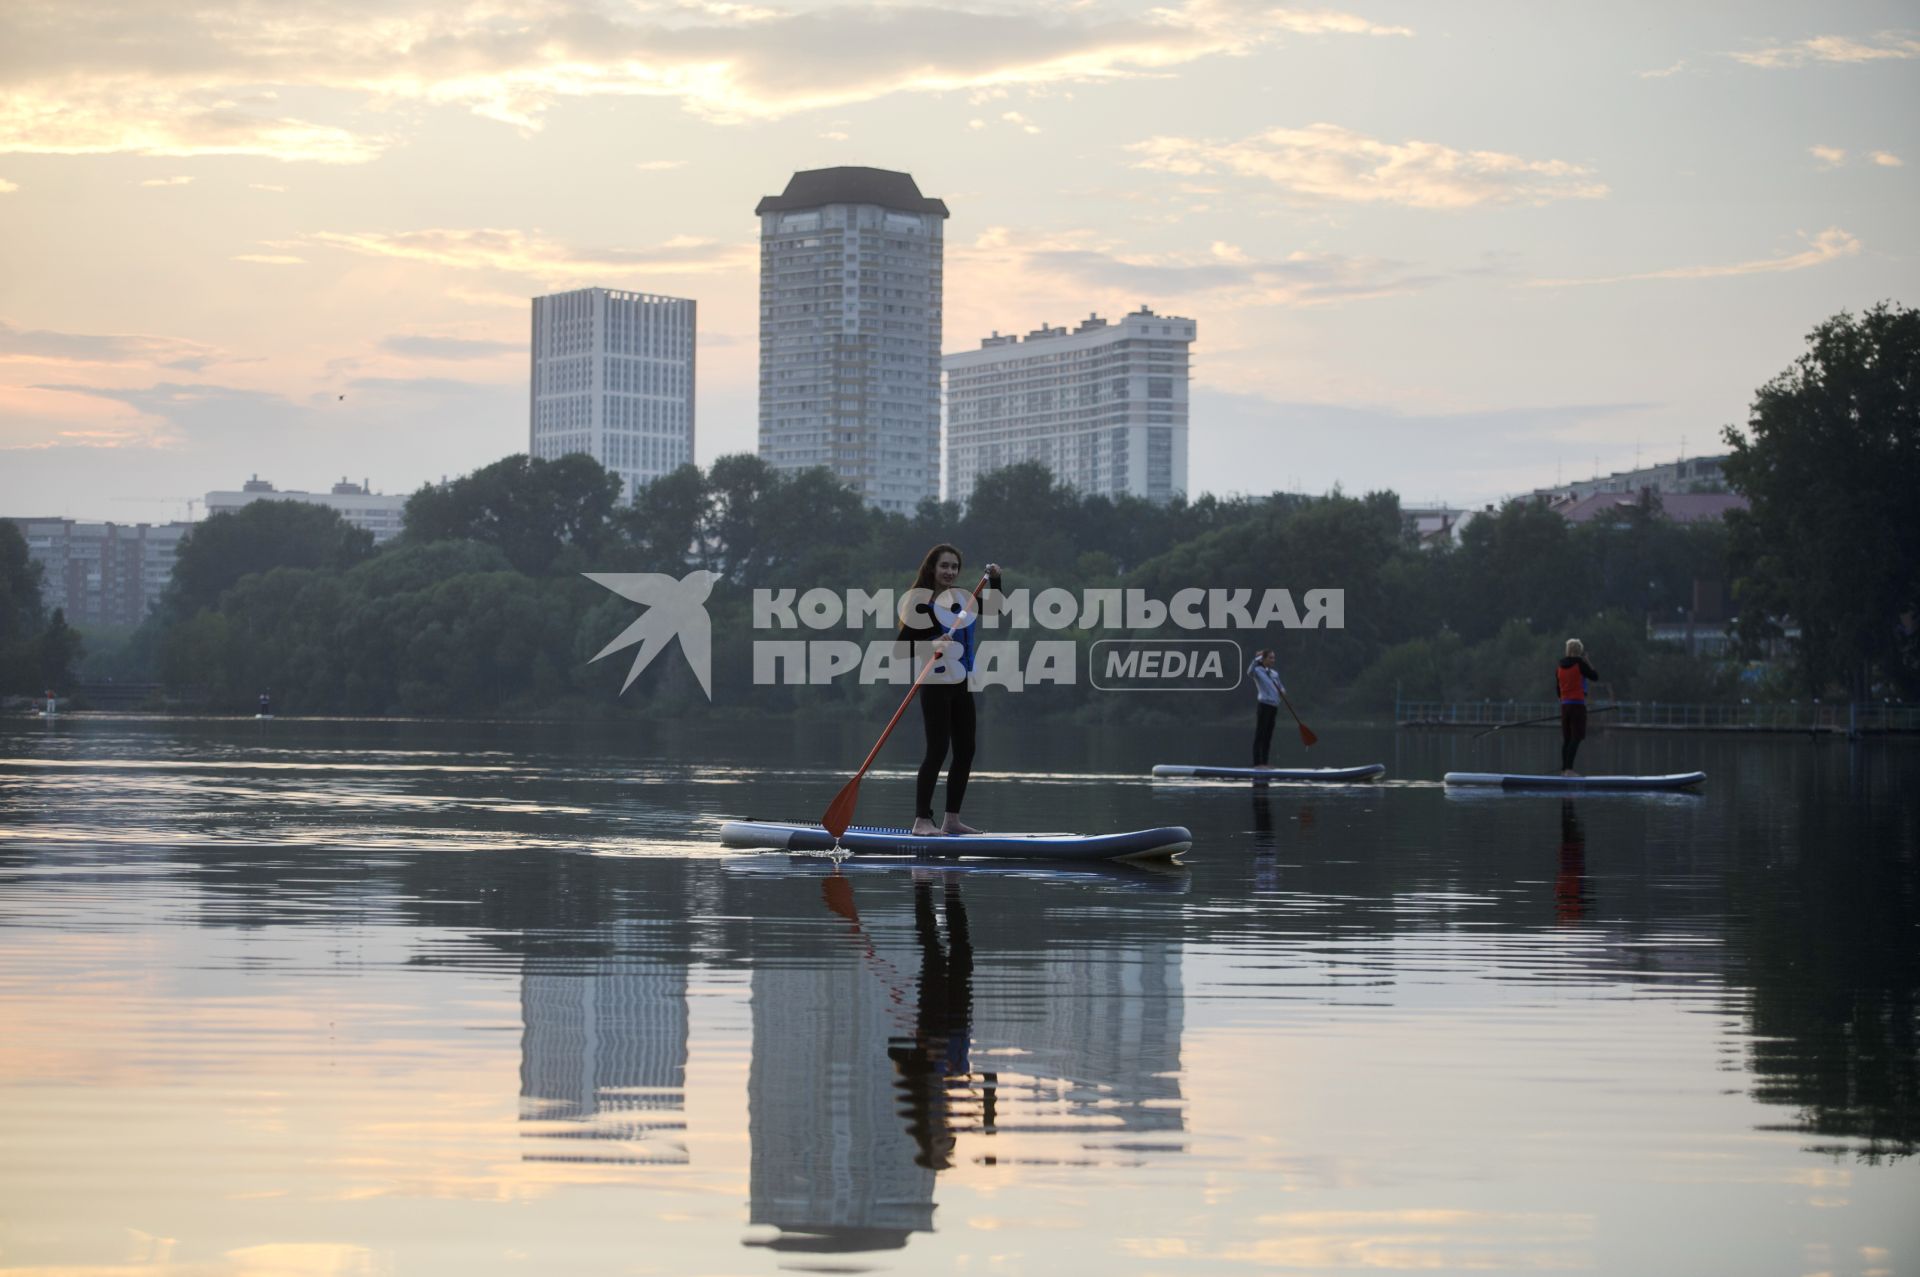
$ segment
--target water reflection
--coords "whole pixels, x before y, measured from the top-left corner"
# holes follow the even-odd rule
[[[582,972],[577,962],[530,955],[521,978],[522,1050],[520,1077],[522,1136],[544,1140],[592,1141],[558,1151],[549,1146],[523,1152],[524,1160],[632,1164],[681,1164],[689,1160],[684,1142],[673,1136],[686,1129],[683,1115],[688,1053],[687,968],[681,963],[628,957],[598,961]]]
[[[988,1167],[1008,1160],[1096,1164],[1182,1149],[1178,1143],[1139,1143],[1128,1136],[1185,1129],[1180,1066],[1181,990],[1177,941],[1052,949],[1009,959],[999,974],[982,974],[961,872],[914,871],[910,944],[893,923],[899,886],[884,877],[863,887],[878,916],[864,917],[852,878],[837,872],[821,884],[828,913],[845,924],[834,949],[813,963],[756,964],[752,977],[753,1052],[749,1078],[750,1222],[774,1230],[745,1244],[795,1252],[849,1252],[902,1248],[913,1233],[934,1230],[936,1176],[967,1159]],[[1002,1134],[1070,1139],[1070,1154],[1051,1156],[1042,1137],[1017,1159],[1004,1159],[990,1141]]]
[[[1586,862],[1586,836],[1575,801],[1569,797],[1561,800],[1558,866],[1554,889],[1556,921],[1564,925],[1578,924],[1586,917],[1590,903],[1587,891]]]
[[[898,1249],[913,1232],[932,1229],[934,1168],[916,1149],[894,1110],[890,1043],[914,992],[910,975],[869,934],[855,905],[850,880],[836,876],[824,887],[828,908],[847,920],[846,943],[817,964],[756,965],[750,982],[754,1050],[749,1075],[750,1222],[778,1230],[771,1238],[747,1241],[784,1251],[825,1252]]]

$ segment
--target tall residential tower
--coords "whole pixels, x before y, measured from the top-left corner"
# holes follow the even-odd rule
[[[547,460],[574,452],[588,453],[622,478],[624,500],[631,501],[638,488],[694,459],[696,302],[690,300],[593,287],[533,298],[529,454]]]
[[[875,507],[907,513],[939,491],[940,383],[944,202],[923,196],[910,174],[869,168],[843,167],[796,172],[781,195],[764,197],[755,208],[762,224],[759,455],[777,470],[790,472],[823,465]]]
[[[1159,315],[1144,306],[1114,322],[1092,315],[1072,330],[1044,325],[1025,337],[993,335],[982,340],[980,349],[947,355],[947,497],[961,502],[969,499],[981,474],[1026,460],[1043,462],[1060,482],[1087,494],[1131,495],[1162,503],[1187,490],[1189,349],[1197,327],[1192,319]]]

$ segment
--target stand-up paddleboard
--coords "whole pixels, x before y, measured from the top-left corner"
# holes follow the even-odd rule
[[[861,854],[829,866],[819,855],[793,854],[733,858],[725,866],[727,872],[756,878],[822,874],[869,875],[934,872],[942,876],[1012,878],[1053,883],[1096,883],[1149,893],[1184,894],[1190,889],[1191,870],[1181,862],[1172,858],[1067,862],[1006,859],[942,860],[934,867],[921,858],[885,857]]]
[[[1704,783],[1707,773],[1696,771],[1662,775],[1596,775],[1576,776],[1449,772],[1444,777],[1444,783],[1449,786],[1496,788],[1512,790],[1651,791],[1683,790]]]
[[[851,826],[838,842],[843,850],[863,855],[936,858],[979,857],[1049,860],[1138,860],[1170,857],[1191,847],[1192,835],[1185,827],[1166,827],[1101,835],[1084,835],[1060,833],[1026,834],[918,835],[904,829]],[[720,836],[724,846],[798,852],[830,852],[835,839],[817,824],[745,820],[723,823]]]
[[[1384,774],[1387,768],[1380,763],[1343,768],[1316,768],[1238,767],[1191,765],[1156,764],[1151,771],[1155,778],[1174,778],[1273,781],[1296,783],[1349,783],[1374,779]]]

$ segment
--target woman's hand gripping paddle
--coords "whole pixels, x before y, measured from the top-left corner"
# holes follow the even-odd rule
[[[857,804],[860,783],[894,730],[928,672],[938,661],[930,660],[924,665],[873,747],[855,774],[833,798],[820,822],[837,843],[851,825]],[[988,577],[984,574],[970,596],[970,600],[977,603],[980,592],[987,584]],[[959,627],[958,623],[943,634],[943,640],[951,639]]]

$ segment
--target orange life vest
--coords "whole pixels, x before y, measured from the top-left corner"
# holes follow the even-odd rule
[[[1556,674],[1561,702],[1585,703],[1586,698],[1586,684],[1580,664],[1576,662],[1570,665],[1561,665],[1556,667]]]

